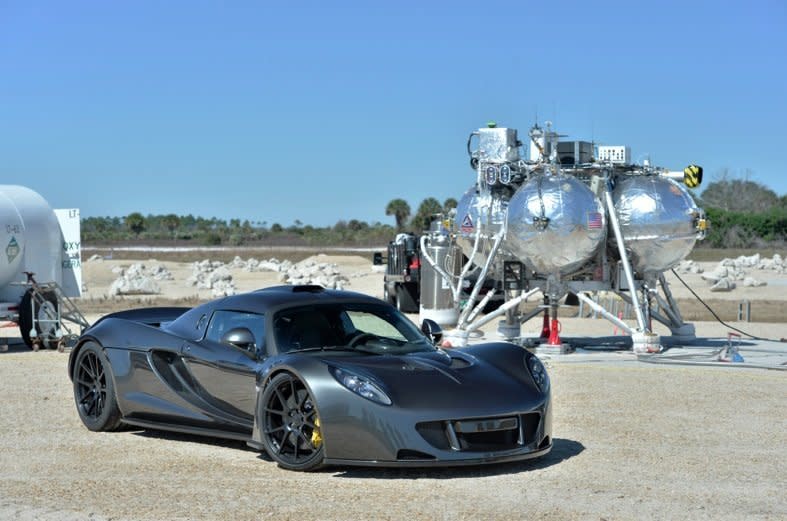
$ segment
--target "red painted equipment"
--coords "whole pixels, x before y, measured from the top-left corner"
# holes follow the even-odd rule
[[[553,318],[551,322],[551,330],[547,344],[548,345],[559,346],[562,344],[561,340],[559,336],[559,332],[561,328],[560,324],[557,318]]]

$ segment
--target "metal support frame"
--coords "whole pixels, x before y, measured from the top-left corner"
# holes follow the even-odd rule
[[[622,233],[612,198],[612,187],[608,178],[605,186],[604,197],[607,208],[611,226],[616,239],[619,253],[621,258],[620,262],[623,267],[631,298],[637,319],[639,330],[643,332],[649,331],[641,308],[636,293],[636,287],[631,266],[625,246]]]
[[[33,328],[31,336],[35,349],[42,345],[49,347],[57,347],[61,352],[65,347],[73,345],[81,333],[91,325],[72,300],[66,296],[59,284],[52,282],[38,283],[31,272],[26,282],[13,284],[27,287],[32,292],[31,305],[31,314],[33,322]],[[44,318],[40,317],[40,313],[36,313],[36,309],[40,310],[44,307],[51,305],[50,300],[46,297],[50,294],[54,295],[57,303],[54,316]],[[47,331],[46,335],[38,336],[36,325],[55,325],[54,332],[52,327],[39,327],[43,331]],[[72,331],[68,324],[68,322],[79,327],[78,333]]]

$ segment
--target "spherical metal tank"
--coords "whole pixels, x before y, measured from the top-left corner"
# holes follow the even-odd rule
[[[555,274],[568,275],[578,270],[599,251],[606,238],[606,216],[600,201],[587,186],[576,178],[559,174],[550,176],[540,175],[529,180],[516,191],[509,204],[507,248],[513,253],[531,270],[543,275]]]
[[[456,217],[455,224],[458,244],[465,256],[470,258],[475,244],[477,231],[481,236],[476,254],[472,259],[476,265],[483,266],[492,248],[494,235],[500,231],[505,223],[509,201],[499,196],[495,197],[489,192],[481,193],[474,184],[464,195],[458,203],[456,210]]]
[[[0,300],[8,302],[18,301],[27,288],[9,283],[14,282],[24,282],[26,278],[23,272],[33,272],[37,281],[61,283],[62,236],[56,215],[44,198],[34,191],[22,186],[12,185],[0,185]]]
[[[683,186],[668,178],[656,176],[637,176],[627,178],[618,182],[613,192],[613,199],[625,245],[630,252],[632,265],[640,274],[661,272],[673,268],[690,253],[698,237],[696,221],[700,211],[691,196]],[[616,247],[613,236],[612,244],[614,253]]]

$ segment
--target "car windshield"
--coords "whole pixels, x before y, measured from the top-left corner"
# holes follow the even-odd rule
[[[434,350],[435,348],[413,323],[396,310],[383,304],[351,303],[332,303],[296,307],[282,310],[275,314],[273,322],[274,336],[279,352],[325,349],[355,350],[359,352],[379,354],[403,354]]]

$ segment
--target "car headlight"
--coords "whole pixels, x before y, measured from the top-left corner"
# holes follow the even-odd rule
[[[526,359],[526,361],[528,368],[536,384],[541,391],[541,392],[545,393],[549,390],[550,382],[546,369],[542,362],[538,358],[537,356],[531,356]]]
[[[332,367],[331,372],[338,382],[348,389],[362,397],[384,405],[391,405],[392,401],[380,387],[369,379],[339,368]]]

